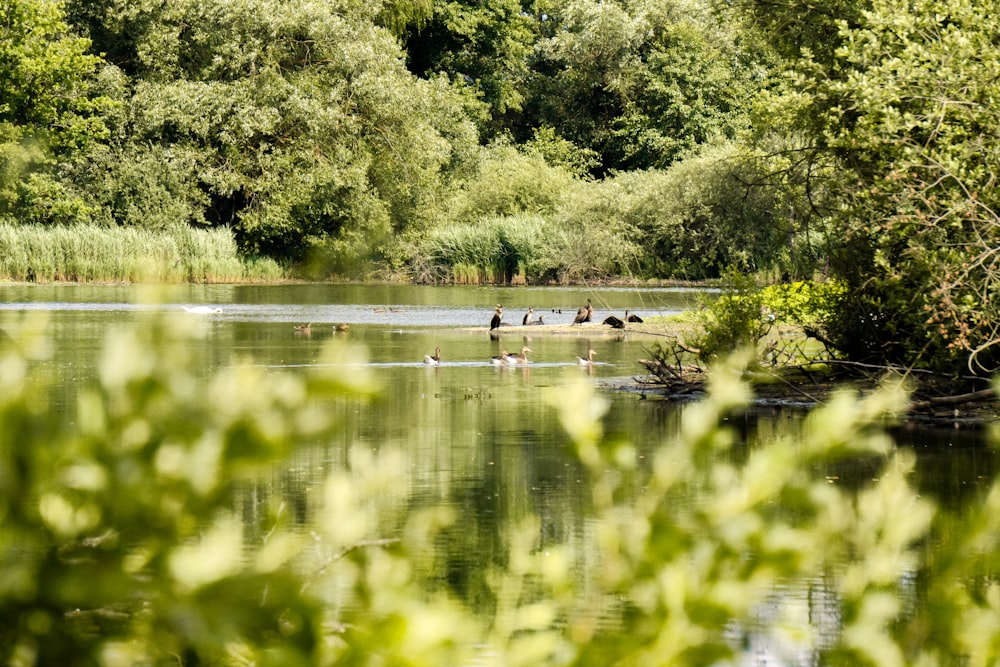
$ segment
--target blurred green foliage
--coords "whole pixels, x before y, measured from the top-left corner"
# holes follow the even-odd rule
[[[313,499],[316,519],[307,527],[293,525],[278,498],[258,512],[240,512],[236,489],[297,448],[343,437],[333,406],[363,401],[376,390],[364,364],[364,351],[331,340],[316,367],[296,376],[239,360],[205,378],[192,368],[188,340],[205,333],[200,320],[170,315],[108,332],[97,381],[82,388],[66,419],[53,418],[43,366],[49,354],[44,316],[6,317],[0,353],[0,645],[6,664],[462,665],[486,662],[509,665],[736,665],[744,648],[733,630],[780,636],[816,653],[821,665],[991,665],[1000,657],[1000,590],[995,583],[1000,535],[1000,484],[959,517],[942,514],[910,484],[914,453],[896,449],[882,428],[908,404],[905,389],[896,382],[863,399],[843,391],[812,413],[800,437],[742,448],[728,419],[752,400],[748,388],[730,366],[717,368],[708,397],[684,413],[681,431],[641,459],[629,441],[602,432],[608,402],[582,377],[545,394],[584,470],[591,495],[591,544],[541,543],[535,518],[507,527],[503,552],[485,575],[497,600],[490,614],[470,609],[439,583],[432,560],[435,536],[460,520],[448,507],[408,507],[405,458],[397,451],[352,447],[344,468],[332,471]],[[774,596],[783,586],[822,577],[836,595],[837,624],[832,637],[816,637],[792,600]],[[844,457],[869,457],[882,463],[874,480],[855,489],[833,483],[821,471]],[[764,603],[782,606],[777,622],[755,621]]]

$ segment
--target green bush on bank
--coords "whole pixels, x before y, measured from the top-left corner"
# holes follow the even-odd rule
[[[742,660],[739,632],[781,635],[828,665],[995,664],[1000,654],[996,550],[1000,547],[1000,485],[960,517],[947,517],[912,487],[913,453],[896,450],[878,425],[904,409],[908,396],[894,383],[864,400],[843,392],[812,414],[800,436],[744,448],[727,418],[748,405],[749,391],[728,368],[714,374],[709,396],[683,414],[680,434],[641,458],[628,441],[602,432],[607,403],[582,377],[548,394],[592,492],[591,527],[584,542],[542,544],[536,519],[508,527],[499,566],[485,574],[498,599],[492,615],[480,616],[442,588],[430,549],[439,531],[461,519],[445,507],[407,508],[406,461],[400,452],[358,447],[313,495],[315,522],[296,527],[275,496],[253,511],[240,511],[238,486],[305,444],[343,441],[333,405],[363,400],[372,393],[372,380],[357,363],[363,352],[331,339],[313,371],[294,375],[237,363],[201,380],[194,372],[189,343],[201,322],[173,314],[142,326],[109,331],[96,382],[83,388],[65,421],[50,415],[45,318],[30,314],[5,320],[0,343],[0,658],[9,665],[54,664],[462,665],[484,660],[505,665],[732,665]],[[804,581],[821,581],[837,603],[830,636],[814,637],[799,600],[772,596]],[[833,482],[823,473],[834,461],[861,456],[883,461],[873,481],[856,490]],[[764,603],[780,606],[770,623],[757,617]]]
[[[131,227],[104,227],[93,225],[55,226],[0,224],[0,279],[13,281],[136,282],[173,283],[184,282],[207,283],[282,279],[282,269],[272,260],[245,260],[239,257],[232,235],[225,229],[197,229],[181,226],[160,230]]]
[[[772,213],[781,206],[773,193],[753,185],[765,177],[769,165],[759,164],[733,143],[708,146],[665,169],[615,174],[599,181],[576,178],[564,168],[546,165],[539,153],[523,154],[510,147],[492,147],[479,172],[461,184],[444,219],[418,246],[414,263],[417,274],[426,273],[427,264],[456,267],[453,275],[437,270],[437,278],[459,282],[498,282],[519,275],[511,271],[495,223],[485,222],[499,218],[517,221],[528,215],[543,232],[534,234],[533,254],[547,258],[534,272],[528,267],[527,280],[535,283],[554,277],[563,283],[620,277],[700,279],[719,279],[731,265],[751,273],[794,269],[786,248],[791,230]]]

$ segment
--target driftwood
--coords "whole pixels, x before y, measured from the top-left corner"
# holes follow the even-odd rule
[[[910,407],[911,411],[928,409],[930,408],[957,405],[998,398],[995,392],[992,388],[962,394],[929,398],[925,400],[911,403]]]

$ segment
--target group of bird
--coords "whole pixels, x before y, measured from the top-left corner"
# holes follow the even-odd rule
[[[643,323],[642,318],[626,310],[623,318],[619,318],[613,315],[609,316],[603,320],[602,324],[618,329],[624,329],[627,323]],[[592,322],[593,314],[592,300],[588,298],[587,305],[579,308],[571,324],[582,324]],[[507,324],[502,320],[503,314],[503,308],[501,304],[497,304],[489,326],[491,332]],[[539,316],[537,320],[533,320],[534,310],[530,306],[522,319],[522,326],[535,325],[544,325],[543,316]]]
[[[532,351],[529,347],[523,346],[520,353],[512,354],[502,350],[500,354],[490,358],[490,363],[497,366],[518,365],[526,365],[528,360],[527,354]],[[626,310],[624,318],[609,316],[601,323],[617,329],[624,329],[627,323],[643,323],[642,319]],[[572,325],[592,322],[593,310],[592,299],[587,299],[587,305],[579,308],[575,316]],[[497,304],[490,323],[490,329],[491,335],[502,326],[507,325],[503,320],[503,309],[502,304]],[[544,325],[543,315],[539,315],[537,320],[534,319],[534,309],[530,306],[522,319],[521,326]],[[441,361],[441,348],[437,347],[433,355],[424,355],[424,363],[430,365],[439,365]],[[589,349],[586,357],[576,357],[578,365],[593,366],[595,353],[594,349]]]
[[[312,323],[308,323],[304,325],[295,325],[294,328],[295,333],[308,335],[311,334],[312,328]],[[342,323],[340,324],[333,325],[333,330],[341,332],[347,331],[350,326],[346,323]]]
[[[520,353],[511,354],[504,350],[500,354],[490,358],[490,363],[495,366],[527,365],[529,360],[527,354],[533,351],[528,346],[522,346]],[[424,364],[431,365],[441,365],[441,347],[436,347],[433,355],[424,355]],[[587,357],[577,357],[577,364],[588,366],[593,365],[595,353],[594,349],[589,349]]]

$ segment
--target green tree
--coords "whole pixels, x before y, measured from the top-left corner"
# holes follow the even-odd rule
[[[993,139],[1000,135],[1000,20],[981,4],[963,0],[899,2],[895,0],[875,2],[858,29],[846,33],[841,65],[849,74],[841,81],[830,82],[823,93],[841,102],[827,110],[824,120],[831,145],[863,185],[852,191],[849,223],[837,270],[848,278],[863,303],[878,299],[883,305],[873,341],[895,361],[928,364],[981,372],[996,370],[1000,357],[995,346],[1000,340],[1000,313],[991,297],[1000,276],[994,256],[1000,241],[1000,201],[994,181],[1000,166],[1000,148]],[[847,323],[848,330],[865,316],[856,313]]]
[[[666,167],[693,147],[722,138],[732,138],[746,123],[746,114],[763,67],[760,51],[739,43],[736,35],[702,3],[618,2],[594,2],[590,0],[572,0],[554,9],[549,21],[557,27],[536,45],[526,123],[556,127],[565,138],[600,155],[599,175],[609,171]]]
[[[90,98],[88,87],[101,62],[98,57],[88,53],[90,42],[85,38],[74,35],[65,21],[62,2],[54,0],[8,0],[0,10],[0,122],[20,128],[23,133],[48,142],[54,150],[75,148],[105,134],[97,112],[104,100]]]
[[[65,20],[62,3],[52,0],[11,0],[0,6],[0,211],[14,218],[42,222],[62,222],[86,215],[82,201],[58,178],[57,159],[67,159],[108,134],[101,115],[107,109],[109,100],[93,93],[93,84],[101,63],[100,58],[89,53],[90,41],[74,34]]]
[[[837,231],[828,235],[830,268],[849,288],[827,326],[828,340],[853,359],[935,367],[955,374],[996,369],[999,313],[990,298],[997,276],[993,258],[998,242],[998,203],[993,184],[1000,162],[994,138],[999,132],[997,63],[1000,24],[994,17],[995,3],[902,1],[846,2],[830,0],[808,5],[813,22],[799,30],[792,14],[799,4],[739,3],[771,35],[773,45],[786,56],[787,84],[773,87],[760,101],[769,114],[757,116],[771,132],[797,138],[808,171],[821,176],[805,187],[806,197],[821,191],[818,213]]]
[[[100,3],[76,0],[74,12],[130,82],[119,91],[129,110],[114,141],[94,159],[107,167],[102,173],[76,171],[107,215],[118,222],[163,221],[166,210],[178,215],[173,223],[231,226],[243,251],[300,263],[319,275],[332,270],[354,270],[385,251],[393,231],[430,224],[451,171],[458,168],[476,140],[469,101],[440,79],[418,80],[405,69],[398,44],[390,32],[376,24],[378,6],[310,1],[287,3],[275,0],[132,2]]]
[[[191,338],[209,332],[191,319],[164,312],[137,325],[109,330],[95,380],[80,387],[64,418],[53,418],[54,391],[45,320],[34,315],[4,319],[0,355],[0,656],[6,664],[93,665],[97,664],[460,665],[488,659],[507,665],[707,665],[753,659],[738,642],[740,631],[788,635],[808,609],[774,592],[821,579],[838,612],[817,643],[804,643],[820,665],[993,664],[998,660],[997,550],[1000,545],[1000,484],[994,479],[960,517],[950,515],[916,488],[914,452],[895,447],[880,426],[906,409],[908,396],[897,381],[862,399],[843,391],[811,414],[796,437],[744,443],[731,417],[750,408],[750,391],[730,365],[716,369],[706,397],[682,412],[677,436],[641,452],[621,434],[605,434],[603,420],[611,404],[584,378],[544,389],[542,396],[563,428],[587,498],[587,530],[554,535],[531,515],[503,528],[495,560],[484,568],[493,603],[481,616],[452,596],[432,550],[445,528],[467,529],[455,507],[431,501],[400,481],[413,473],[408,457],[390,447],[349,446],[339,420],[373,392],[363,350],[328,340],[316,367],[293,373],[241,362],[204,375],[191,354]],[[309,525],[297,525],[280,494],[257,482],[307,446],[345,455],[309,493]],[[864,457],[876,470],[875,478],[855,489],[828,475],[831,465]]]
[[[528,61],[535,38],[534,18],[524,10],[519,0],[447,0],[434,3],[433,17],[414,26],[404,35],[408,67],[417,75],[427,78],[443,73],[456,85],[470,88],[486,105],[488,112],[480,124],[480,130],[486,139],[493,139],[509,126],[507,120],[521,110],[524,102]]]

